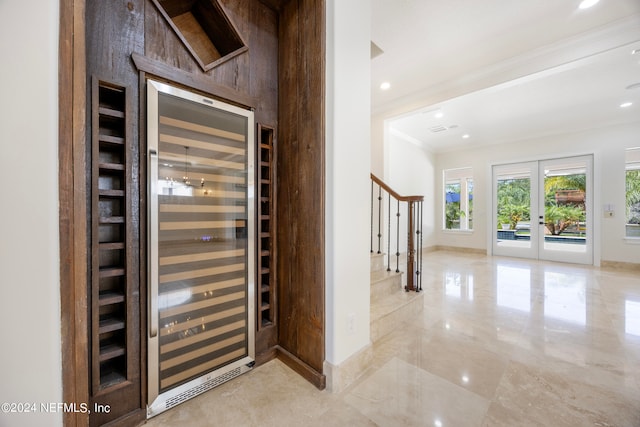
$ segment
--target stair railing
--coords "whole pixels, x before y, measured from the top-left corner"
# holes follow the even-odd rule
[[[386,237],[387,249],[387,271],[391,271],[391,243],[392,237],[391,232],[392,222],[391,218],[392,206],[392,197],[394,203],[396,220],[395,221],[395,244],[396,272],[400,272],[399,266],[401,250],[400,241],[400,230],[401,206],[406,206],[407,226],[406,252],[407,256],[407,284],[405,290],[420,292],[422,288],[422,250],[423,210],[424,196],[402,196],[373,174],[371,175],[371,254],[376,250],[374,241],[377,237],[377,253],[382,254],[382,228],[385,221],[384,214],[385,207],[387,212],[387,233]],[[382,203],[386,195],[386,206]],[[377,233],[374,237],[374,230],[377,226]]]

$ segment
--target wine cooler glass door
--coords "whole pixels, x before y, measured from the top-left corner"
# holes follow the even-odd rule
[[[254,359],[254,228],[253,115],[251,111],[225,104],[156,81],[147,81],[148,104],[149,210],[148,217],[149,251],[149,398],[148,415],[152,416],[250,369]]]

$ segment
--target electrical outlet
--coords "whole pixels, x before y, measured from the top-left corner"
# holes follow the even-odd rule
[[[354,313],[349,313],[347,319],[347,333],[351,335],[356,333],[356,314]]]

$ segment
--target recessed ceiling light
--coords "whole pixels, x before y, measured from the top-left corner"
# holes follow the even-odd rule
[[[442,118],[444,115],[445,114],[441,111],[437,111],[434,115],[435,118]]]
[[[389,82],[384,82],[380,85],[380,89],[382,90],[386,90],[390,89],[391,86]]]
[[[470,135],[469,134],[466,134],[462,135],[463,140],[464,139],[466,139],[470,138]]]
[[[593,6],[598,3],[599,0],[584,0],[580,3],[579,8],[580,9],[587,9]]]
[[[634,104],[631,102],[625,102],[621,104],[620,105],[621,108],[626,108],[631,106]]]

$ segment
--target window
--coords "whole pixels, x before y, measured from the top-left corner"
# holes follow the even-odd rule
[[[626,237],[636,238],[640,238],[640,148],[631,148],[626,150],[626,161],[625,168],[626,178],[625,182],[626,192]]]
[[[473,230],[473,177],[471,168],[454,169],[444,170],[443,174],[444,190],[444,211],[443,215],[444,221],[444,228],[448,230]]]

